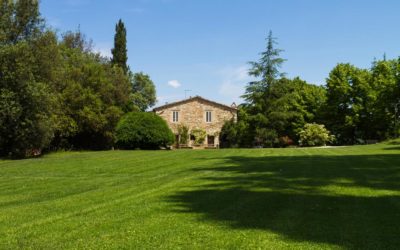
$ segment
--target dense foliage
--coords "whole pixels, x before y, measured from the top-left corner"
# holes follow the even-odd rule
[[[148,75],[145,74],[141,72],[134,74],[130,74],[130,79],[132,86],[133,93],[132,94],[132,103],[134,106],[134,108],[140,111],[145,111],[156,103],[156,91],[155,86],[153,82]]]
[[[177,143],[185,145],[186,144],[188,144],[189,136],[189,127],[183,124],[179,124],[177,128],[179,138],[179,142],[177,142]]]
[[[325,125],[335,136],[337,144],[351,144],[388,139],[399,134],[400,94],[400,60],[390,60],[374,61],[370,69],[360,69],[350,64],[338,64],[330,73],[325,86],[317,86],[306,82],[297,77],[293,79],[286,78],[278,69],[285,60],[279,57],[281,50],[275,48],[276,41],[271,32],[267,39],[267,50],[261,53],[261,59],[257,62],[251,62],[250,75],[259,79],[249,83],[243,96],[246,102],[239,108],[238,122],[228,121],[221,131],[221,146],[228,147],[268,147],[287,146],[300,143],[299,133],[307,123],[316,123]]]
[[[372,139],[381,140],[393,137],[399,129],[395,124],[399,114],[395,109],[400,101],[400,58],[399,60],[381,61],[374,62],[371,69],[360,69],[350,64],[338,64],[331,72],[327,80],[327,101],[324,109],[326,113],[324,119],[326,125],[334,134],[340,144],[347,144],[362,143],[367,140]]]
[[[334,137],[330,135],[330,132],[326,129],[324,125],[312,123],[313,124],[307,123],[309,124],[305,124],[304,128],[299,132],[299,144],[302,146],[324,146],[328,143],[333,142],[334,138]]]
[[[298,140],[298,131],[307,123],[313,122],[321,119],[321,107],[325,103],[326,95],[326,91],[323,87],[309,84],[297,77],[293,79],[286,78],[283,73],[279,73],[279,68],[285,60],[279,57],[280,50],[274,48],[276,41],[270,32],[267,41],[267,50],[261,54],[261,59],[257,62],[251,62],[251,67],[249,74],[260,79],[249,83],[243,96],[246,101],[239,109],[237,124],[232,121],[226,123],[221,132],[221,146],[226,147],[262,147],[289,146]]]
[[[127,46],[125,25],[121,20],[117,23],[112,58],[106,58],[93,51],[93,44],[79,30],[66,32],[60,36],[48,28],[39,11],[39,1],[25,0],[12,1],[0,0],[0,156],[22,157],[39,154],[43,150],[66,149],[107,149],[115,145],[115,127],[122,116],[130,111],[144,112],[156,103],[156,92],[154,84],[148,75],[141,73],[133,73],[127,64]],[[249,74],[257,79],[247,84],[243,97],[246,103],[239,105],[238,121],[227,121],[220,134],[221,147],[284,147],[299,143],[304,126],[311,123],[324,125],[333,135],[338,145],[364,143],[396,137],[400,134],[400,59],[374,61],[370,69],[361,69],[350,64],[339,63],[331,71],[324,86],[317,86],[306,82],[298,77],[291,79],[285,77],[280,68],[285,60],[279,56],[282,50],[275,48],[277,42],[270,31],[267,39],[266,50],[262,52],[259,60],[251,63]],[[199,133],[196,144],[203,140],[203,133]]]
[[[111,59],[103,57],[93,51],[92,42],[85,37],[79,30],[74,32],[68,31],[59,38],[57,34],[47,28],[39,13],[38,1],[24,0],[14,1],[0,0],[1,17],[0,24],[0,156],[23,157],[40,153],[44,149],[68,149],[72,148],[99,149],[111,148],[115,142],[115,127],[122,115],[133,110],[144,110],[154,105],[156,96],[154,84],[147,75],[140,73],[125,72],[123,65],[113,63]]]
[[[51,140],[55,129],[54,122],[54,117],[55,97],[51,95],[49,86],[42,82],[40,78],[36,77],[38,73],[33,66],[38,63],[34,55],[34,48],[25,42],[21,42],[16,45],[6,45],[0,47],[0,80],[1,84],[0,93],[0,155],[11,154],[16,157],[32,154],[28,150],[35,149],[40,149],[47,145]]]
[[[205,130],[198,128],[194,128],[196,129],[192,129],[190,132],[191,137],[194,139],[194,144],[197,145],[202,145],[204,142],[206,138],[207,134]]]
[[[116,130],[117,144],[120,148],[127,149],[158,149],[161,147],[166,147],[170,145],[174,142],[174,135],[170,129],[167,124],[162,118],[157,115],[153,113],[141,112],[132,112],[125,115],[120,121],[117,126]]]
[[[126,40],[127,32],[125,26],[125,25],[121,19],[120,19],[116,25],[115,30],[114,43],[114,47],[111,51],[113,56],[112,59],[112,63],[119,66],[119,67],[123,69],[126,74],[129,70],[127,63],[128,58],[127,53],[127,38]]]

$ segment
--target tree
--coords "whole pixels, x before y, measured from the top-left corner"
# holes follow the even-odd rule
[[[237,121],[231,120],[225,122],[221,130],[220,135],[220,145],[222,148],[237,147],[252,147],[254,142],[255,132],[252,128],[250,120],[249,122],[250,117],[243,106],[244,105],[238,105],[238,116]]]
[[[127,33],[125,26],[121,19],[120,19],[116,25],[115,30],[116,32],[114,38],[114,47],[111,52],[112,52],[112,63],[122,68],[125,73],[128,73],[129,69],[128,65],[127,64],[128,57],[127,56],[127,41],[126,37]]]
[[[297,141],[297,132],[307,123],[314,122],[320,118],[321,107],[325,102],[325,89],[322,87],[310,84],[297,77],[293,79],[282,78],[271,84],[267,97],[267,103],[268,107],[266,115],[269,120],[268,128],[273,129],[279,137],[288,137],[289,139]]]
[[[32,51],[32,47],[26,42],[20,42],[15,45],[0,46],[0,119],[0,155],[8,155],[14,157],[24,157],[40,152],[43,148],[47,147],[53,137],[54,125],[53,107],[55,107],[55,97],[52,93],[47,84],[38,81],[34,67],[38,62]]]
[[[371,130],[375,132],[378,139],[385,139],[396,135],[395,130],[395,106],[400,100],[400,58],[396,60],[375,61],[371,69],[372,76],[371,79],[371,83],[375,91],[375,102],[371,103],[370,111],[372,115]]]
[[[60,71],[56,88],[58,90],[59,100],[63,105],[61,110],[60,119],[63,122],[56,134],[56,139],[52,145],[57,148],[68,146],[75,148],[94,149],[104,149],[111,148],[115,141],[114,129],[120,118],[125,112],[130,111],[132,90],[130,80],[120,67],[114,67],[97,54],[90,51],[82,50],[80,46],[76,47],[65,41],[62,41],[60,46],[61,56],[63,58],[62,67]],[[80,35],[75,34],[71,34],[67,37],[79,37],[81,41],[76,44],[87,44]]]
[[[279,57],[281,50],[274,47],[276,43],[276,39],[272,36],[272,32],[270,30],[267,40],[267,50],[261,53],[261,57],[258,62],[250,62],[251,67],[249,74],[250,75],[260,79],[249,83],[246,87],[246,93],[242,96],[247,102],[243,107],[248,115],[248,120],[249,124],[248,129],[249,135],[252,139],[254,144],[258,146],[270,146],[274,144],[275,139],[272,139],[273,136],[277,135],[277,131],[271,126],[271,121],[267,114],[270,113],[270,108],[268,105],[270,96],[269,93],[272,85],[278,81],[284,74],[280,73],[279,69],[285,60]]]
[[[44,25],[44,20],[41,18],[39,10],[39,0],[20,0],[16,1],[6,0],[0,0],[0,8],[1,12],[0,23],[0,44],[14,44],[19,41],[26,40],[30,39],[38,35],[43,31]]]
[[[0,44],[5,44],[9,42],[10,42],[11,36],[12,31],[14,23],[13,24],[14,6],[14,2],[9,0],[0,0],[0,14],[1,12],[0,19]]]
[[[156,91],[155,86],[149,76],[141,72],[134,74],[130,74],[130,76],[132,87],[132,92],[131,99],[134,106],[133,109],[141,111],[146,111],[150,107],[155,105],[156,101]]]
[[[325,120],[328,128],[336,137],[339,144],[353,144],[359,139],[366,139],[367,133],[370,129],[367,126],[371,125],[371,114],[369,109],[375,98],[370,82],[370,71],[357,68],[350,64],[338,64],[330,73],[327,82],[327,99],[325,111]]]
[[[266,94],[269,88],[276,80],[284,75],[284,74],[278,71],[285,59],[279,57],[282,50],[274,48],[274,45],[277,44],[276,40],[273,36],[270,30],[267,40],[267,46],[266,51],[261,53],[261,57],[258,62],[250,62],[251,68],[248,74],[257,78],[261,78],[260,80],[251,82],[247,85],[245,95],[244,93],[243,98],[249,103],[254,105],[258,105],[264,101],[266,101]]]
[[[74,32],[70,31],[65,32],[62,36],[62,41],[61,43],[68,48],[73,49],[77,49],[87,53],[91,52],[93,48],[93,43],[91,40],[87,40],[85,34],[84,34],[80,31],[79,27],[78,30]]]

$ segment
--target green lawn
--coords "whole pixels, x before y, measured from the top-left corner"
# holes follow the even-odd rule
[[[76,248],[97,249],[119,248],[132,249],[306,249],[400,249],[400,143],[387,143],[378,145],[319,149],[242,149],[218,150],[73,152],[55,153],[42,158],[13,161],[0,159],[0,248],[11,249],[19,248],[46,249]]]

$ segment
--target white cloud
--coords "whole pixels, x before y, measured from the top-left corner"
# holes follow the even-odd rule
[[[169,82],[168,80],[168,85],[174,88],[178,88],[182,85],[181,84],[178,80],[170,80]]]
[[[239,103],[243,101],[240,96],[244,94],[246,84],[254,79],[248,75],[248,67],[245,65],[235,67],[227,67],[221,70],[219,74],[222,78],[222,82],[220,85],[219,94],[225,97],[229,97],[230,98],[237,103]]]

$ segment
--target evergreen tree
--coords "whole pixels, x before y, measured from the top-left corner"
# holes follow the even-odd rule
[[[269,94],[271,86],[279,80],[284,74],[278,71],[285,59],[279,57],[281,50],[274,47],[277,43],[270,30],[267,40],[267,50],[261,53],[261,57],[258,62],[250,62],[251,66],[252,66],[249,72],[249,75],[253,76],[259,79],[259,80],[251,82],[247,85],[245,94],[242,97],[246,100],[247,104],[243,107],[249,115],[248,121],[250,126],[248,131],[250,131],[249,137],[254,139],[254,144],[258,146],[272,146],[277,138],[278,133],[273,127],[269,115],[271,112],[271,108],[268,103],[270,102],[271,95]]]
[[[127,64],[128,57],[127,56],[127,43],[126,36],[127,34],[125,26],[121,19],[120,19],[116,26],[115,31],[116,29],[116,33],[114,37],[114,47],[112,50],[112,63],[122,68],[125,73],[128,73],[129,69],[128,65]]]
[[[261,57],[258,62],[250,62],[251,68],[248,74],[257,78],[261,78],[260,80],[249,83],[243,96],[248,103],[252,104],[256,104],[260,102],[265,102],[267,92],[269,87],[279,78],[285,75],[279,71],[279,67],[280,68],[285,59],[279,57],[280,53],[284,50],[276,49],[273,45],[277,44],[276,40],[273,36],[270,30],[267,40],[267,50],[261,53]]]

